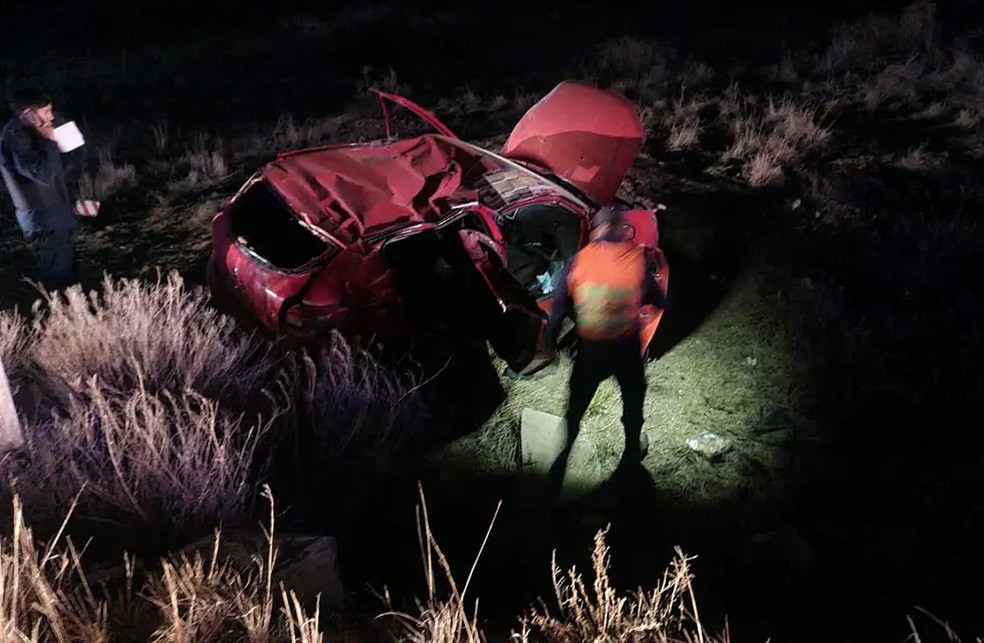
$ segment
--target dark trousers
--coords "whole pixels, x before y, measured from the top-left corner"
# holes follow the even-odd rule
[[[25,239],[31,247],[35,257],[36,265],[36,278],[45,288],[54,289],[66,287],[74,282],[76,275],[76,267],[75,244],[77,233],[76,228],[65,228],[52,230],[32,230],[24,234]]]
[[[569,451],[580,430],[580,423],[602,381],[614,376],[619,386],[623,407],[622,421],[626,441],[625,454],[629,457],[639,454],[641,432],[643,424],[643,407],[647,385],[640,339],[637,333],[632,333],[628,338],[612,341],[579,341],[570,379],[568,408],[565,417],[568,429],[567,450]]]

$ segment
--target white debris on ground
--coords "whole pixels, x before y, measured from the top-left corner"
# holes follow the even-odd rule
[[[706,432],[697,436],[687,439],[686,443],[688,447],[708,460],[716,460],[731,449],[732,445],[731,441],[726,438],[710,432]]]

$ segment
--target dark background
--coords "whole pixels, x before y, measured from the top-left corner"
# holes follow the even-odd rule
[[[661,2],[635,2],[628,0],[593,2],[540,3],[511,0],[488,3],[451,2],[447,0],[424,0],[414,3],[397,1],[372,3],[386,8],[413,7],[417,12],[448,11],[492,19],[493,23],[481,23],[488,39],[509,38],[510,31],[533,28],[544,38],[544,46],[568,36],[554,31],[557,24],[578,22],[572,18],[591,17],[590,29],[638,34],[679,35],[709,45],[731,44],[739,54],[743,44],[750,50],[788,39],[822,36],[830,25],[855,18],[869,11],[887,11],[902,8],[906,2],[873,0],[788,2],[765,0],[734,2],[667,1]],[[360,7],[360,3],[342,3],[309,1],[284,3],[246,3],[229,0],[150,2],[89,2],[81,3],[47,0],[32,2],[14,1],[3,10],[1,50],[5,58],[13,52],[41,55],[55,48],[68,55],[83,55],[187,40],[207,34],[237,30],[262,31],[267,22],[289,14],[302,14],[326,18]],[[947,0],[939,3],[941,18],[959,22],[981,13],[981,3],[974,0]],[[406,42],[381,40],[363,43],[364,49],[399,51],[415,39],[408,33]]]

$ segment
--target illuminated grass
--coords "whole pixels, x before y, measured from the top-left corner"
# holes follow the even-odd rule
[[[765,415],[777,409],[792,409],[799,403],[805,374],[795,355],[787,325],[760,295],[755,280],[743,277],[701,327],[657,361],[648,362],[644,428],[651,442],[644,464],[659,491],[693,502],[711,502],[762,483],[749,473],[764,469],[773,475],[784,465],[783,448],[753,433]],[[558,362],[531,381],[501,380],[508,397],[484,428],[451,444],[438,456],[499,475],[509,475],[517,471],[521,413],[525,407],[562,416],[566,407],[571,358],[563,353]],[[582,433],[588,440],[579,440],[571,455],[569,469],[588,479],[603,479],[615,469],[624,447],[621,399],[614,378],[601,384],[583,421]],[[708,430],[726,437],[733,443],[733,450],[721,461],[710,465],[686,446],[686,440]],[[497,362],[500,373],[505,364]]]

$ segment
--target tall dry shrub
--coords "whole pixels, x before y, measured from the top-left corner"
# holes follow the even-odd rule
[[[18,376],[29,360],[30,338],[30,333],[22,315],[16,310],[6,311],[0,311],[0,359],[9,378],[13,379]]]
[[[274,396],[279,405],[290,410],[281,415],[278,431],[280,437],[278,457],[293,483],[304,489],[303,498],[327,511],[337,502],[351,505],[387,472],[393,461],[426,434],[430,418],[422,389],[426,383],[413,374],[391,368],[368,352],[356,349],[334,331],[319,350],[298,355],[280,374],[278,393]]]
[[[78,285],[57,293],[45,293],[44,306],[36,305],[31,356],[38,372],[37,376],[49,391],[62,401],[84,388],[91,377],[97,376],[104,394],[125,395],[138,384],[152,392],[164,389],[175,391],[192,390],[213,399],[244,399],[256,394],[270,375],[270,368],[258,343],[240,332],[234,320],[210,308],[206,290],[187,288],[179,274],[172,272],[152,283],[106,276],[99,291],[84,292]]]
[[[182,396],[165,391],[154,394],[143,386],[137,369],[138,384],[130,394],[111,394],[97,377],[88,383],[80,396],[74,396],[50,418],[30,424],[25,429],[25,449],[0,461],[0,473],[10,486],[6,490],[20,493],[32,524],[50,529],[56,517],[62,517],[78,496],[78,508],[72,525],[86,535],[100,533],[111,536],[114,544],[135,548],[174,544],[219,525],[240,522],[251,514],[255,492],[252,487],[260,442],[271,422],[259,418],[251,424],[220,410],[219,404],[188,390]]]

